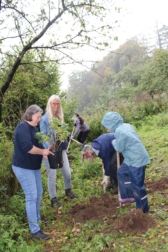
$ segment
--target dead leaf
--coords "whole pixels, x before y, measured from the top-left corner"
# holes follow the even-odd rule
[[[79,228],[73,228],[72,231],[72,233],[77,233],[81,232],[81,229]]]

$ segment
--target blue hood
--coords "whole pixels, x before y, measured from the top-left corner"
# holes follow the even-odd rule
[[[101,123],[105,128],[115,132],[115,129],[119,126],[124,123],[124,121],[122,117],[116,112],[108,112],[103,118]]]

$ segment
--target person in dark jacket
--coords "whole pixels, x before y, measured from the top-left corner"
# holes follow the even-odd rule
[[[115,150],[112,144],[112,140],[116,139],[115,138],[113,133],[107,133],[99,136],[99,137],[92,141],[91,145],[85,145],[82,152],[83,156],[83,158],[87,158],[91,163],[93,161],[95,157],[99,157],[102,160],[104,168],[104,178],[101,184],[106,186],[107,189],[113,188],[115,189],[111,192],[114,193],[114,194],[118,192],[118,184],[116,172],[117,170],[117,155]],[[123,158],[123,157],[120,153],[120,161],[122,164]],[[109,177],[110,179],[110,183],[108,186]]]
[[[89,132],[89,126],[85,123],[83,118],[78,115],[80,114],[74,114],[73,118],[74,120],[74,124],[75,122],[74,126],[76,127],[74,133],[73,131],[73,135],[70,137],[73,138],[78,134],[77,139],[79,142],[83,144],[84,143],[85,143],[87,136]],[[78,133],[79,131],[79,135]]]
[[[41,239],[49,239],[49,235],[42,232],[40,228],[39,223],[41,219],[40,214],[40,208],[41,198],[43,191],[41,178],[41,174],[40,170],[42,161],[42,157],[46,158],[49,154],[53,154],[48,150],[50,149],[45,149],[38,141],[36,137],[38,130],[36,127],[40,120],[43,111],[39,106],[35,105],[30,105],[27,109],[23,117],[24,120],[20,123],[17,126],[14,133],[14,150],[12,162],[12,168],[24,192],[26,200],[26,209],[29,226],[31,233],[34,238]]]

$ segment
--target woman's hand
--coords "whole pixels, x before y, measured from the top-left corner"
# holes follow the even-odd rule
[[[52,152],[48,149],[43,149],[43,157],[46,158],[47,156],[51,154],[52,155],[54,155],[53,152]]]

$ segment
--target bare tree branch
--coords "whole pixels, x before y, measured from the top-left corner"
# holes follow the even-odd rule
[[[108,4],[112,4],[107,0],[103,0],[101,5],[95,2],[94,3],[90,0],[79,1],[73,2],[61,0],[61,7],[58,6],[58,12],[55,16],[55,3],[49,0],[45,0],[48,5],[48,17],[46,14],[46,10],[44,5],[40,10],[40,6],[36,7],[39,8],[39,15],[34,17],[27,9],[25,13],[20,6],[27,8],[28,5],[24,5],[19,1],[8,1],[3,7],[3,16],[6,10],[6,16],[15,19],[15,28],[10,28],[9,37],[4,36],[1,33],[2,38],[0,41],[5,41],[12,38],[20,38],[22,46],[20,52],[15,57],[14,55],[12,59],[14,62],[5,81],[1,87],[0,92],[0,123],[2,116],[2,107],[3,97],[10,85],[17,70],[19,66],[23,64],[28,64],[22,61],[26,53],[30,50],[47,49],[59,52],[62,56],[55,60],[55,62],[59,62],[65,58],[69,59],[73,62],[79,64],[85,64],[81,61],[76,60],[62,49],[68,49],[68,45],[71,45],[70,50],[75,50],[75,49],[86,45],[96,49],[99,47],[95,45],[99,42],[88,36],[88,33],[94,32],[94,35],[99,32],[103,37],[104,33],[100,31],[106,28],[110,28],[110,26],[108,25],[94,25],[98,28],[91,27],[90,22],[90,17],[93,16],[97,19],[101,20],[99,16],[104,16],[103,12],[105,12],[105,7],[104,1]],[[66,35],[64,39],[57,36],[57,41],[51,42],[50,46],[42,45],[35,45],[35,43],[41,39],[54,24],[58,24],[58,20],[62,22],[64,12],[65,16],[64,22],[67,17],[71,17],[71,23],[76,22],[76,26],[71,27],[72,33],[68,31],[70,36],[67,40]],[[13,34],[17,30],[19,36],[13,35]],[[2,10],[2,4],[1,0],[0,1],[0,10]],[[0,47],[0,53],[3,59],[3,54]],[[16,43],[18,49],[21,45]],[[25,3],[31,4],[31,0]],[[7,11],[11,11],[12,15],[10,15]],[[29,19],[29,13],[31,18],[33,20]],[[43,26],[43,25],[47,20],[47,23]],[[79,31],[75,33],[75,30],[79,30]],[[70,20],[67,18],[67,22]],[[94,43],[90,44],[90,41]],[[88,67],[85,65],[86,69]],[[52,62],[52,58],[50,61]]]

